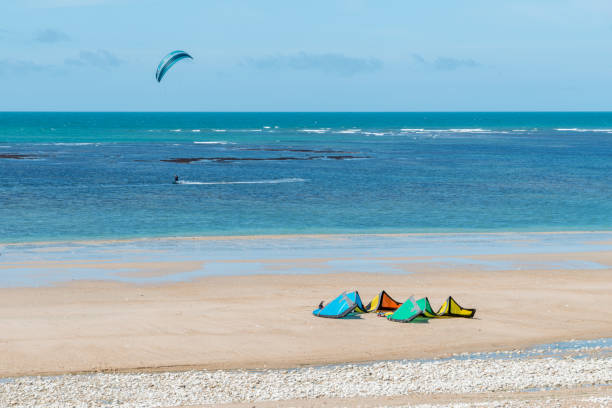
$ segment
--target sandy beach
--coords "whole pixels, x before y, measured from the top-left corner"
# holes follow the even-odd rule
[[[308,367],[391,361],[421,361],[474,353],[521,349],[540,344],[612,337],[612,279],[612,252],[601,248],[601,237],[582,237],[575,251],[534,252],[528,240],[518,239],[520,250],[453,256],[399,256],[398,252],[379,257],[371,251],[350,263],[346,251],[338,251],[338,257],[288,257],[280,251],[277,259],[267,253],[239,252],[235,258],[215,259],[215,265],[241,265],[256,272],[240,276],[205,276],[175,282],[143,283],[148,280],[205,268],[210,260],[200,259],[141,262],[144,257],[156,255],[154,251],[125,251],[120,258],[93,259],[68,246],[34,248],[40,259],[19,259],[9,253],[0,267],[4,274],[19,271],[43,278],[55,269],[115,271],[114,279],[58,281],[50,285],[0,288],[0,377],[8,378],[4,396],[12,395],[8,388],[22,376],[57,375],[98,372],[137,375],[228,370],[274,370]],[[462,306],[478,309],[474,319],[434,319],[422,324],[396,324],[372,314],[341,320],[315,318],[311,312],[321,300],[330,300],[344,290],[357,289],[366,303],[383,288],[397,300],[428,295],[435,309],[451,294]],[[419,390],[401,389],[388,393],[323,393],[318,397],[335,407],[344,398],[367,397],[362,406],[377,406],[436,402],[425,398]],[[593,380],[596,384],[612,382],[609,354],[598,357],[600,376],[595,380],[577,375],[575,379],[552,389],[573,389]],[[518,402],[524,401],[525,384],[508,388],[502,384],[497,388],[466,388],[469,404],[484,400],[471,395],[478,390],[489,400],[506,398],[501,391],[519,392]],[[203,403],[236,403],[271,400],[274,393],[259,398],[249,395],[199,401]],[[341,261],[343,270],[352,266],[358,271],[375,261],[382,269],[376,273],[330,271],[328,266]],[[452,400],[447,389],[427,392],[450,397],[436,400],[442,405]],[[303,394],[282,394],[281,400],[299,400],[301,406]],[[73,251],[64,261],[50,258],[61,251]],[[596,387],[584,398],[610,394]],[[534,370],[519,359],[517,370]],[[577,404],[577,397],[563,394],[560,398]],[[135,283],[119,281],[127,276],[141,281]],[[294,273],[309,268],[309,274]],[[541,398],[552,398],[550,392]]]
[[[443,357],[455,353],[512,349],[528,345],[574,339],[612,337],[612,302],[609,295],[612,291],[609,271],[543,272],[539,271],[455,272],[404,275],[360,274],[205,278],[196,282],[149,286],[141,286],[108,282],[82,282],[47,288],[2,289],[0,299],[0,375],[7,376],[109,370],[144,370],[197,368],[218,369],[287,367],[390,359]],[[450,294],[466,307],[477,307],[476,319],[433,319],[426,324],[395,324],[371,314],[348,320],[317,319],[310,314],[320,300],[332,298],[347,287],[359,289],[364,299],[369,299],[382,289],[401,299],[412,295],[429,297],[436,308]]]

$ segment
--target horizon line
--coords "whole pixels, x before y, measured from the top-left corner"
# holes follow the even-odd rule
[[[419,111],[415,110],[411,111],[391,110],[386,111],[382,110],[375,110],[369,111],[365,110],[345,111],[340,110],[336,111],[326,111],[304,110],[305,111],[280,110],[276,111],[272,110],[261,111],[239,110],[234,111],[192,110],[0,110],[0,114],[5,113],[199,113],[222,114],[262,114],[297,113],[302,114],[306,113],[319,114],[335,114],[339,113],[350,114],[391,113],[404,114],[408,113],[412,114],[429,113],[612,113],[612,110],[427,110]]]

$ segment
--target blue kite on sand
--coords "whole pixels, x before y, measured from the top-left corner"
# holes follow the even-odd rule
[[[159,83],[171,67],[179,61],[187,58],[192,59],[194,58],[185,51],[177,50],[166,55],[160,62],[157,68],[156,79]]]
[[[321,303],[318,309],[314,310],[313,313],[315,316],[329,318],[342,318],[347,316],[351,313],[367,313],[366,309],[362,302],[358,292],[354,291],[349,293],[344,292],[325,306]]]

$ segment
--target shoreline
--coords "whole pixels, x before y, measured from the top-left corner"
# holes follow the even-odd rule
[[[301,238],[327,238],[372,236],[370,237],[411,237],[434,236],[474,236],[481,235],[485,236],[508,235],[567,235],[590,234],[612,234],[612,229],[608,230],[571,230],[533,231],[509,230],[499,231],[435,232],[378,233],[370,232],[359,233],[357,232],[347,233],[320,233],[288,234],[216,235],[170,236],[159,236],[128,238],[98,239],[51,240],[35,241],[18,241],[0,242],[0,246],[37,245],[82,244],[107,244],[141,242],[152,241],[192,241],[239,240]]]
[[[533,349],[548,349],[560,344],[571,343],[581,344],[596,343],[592,346],[586,346],[576,351],[571,351],[554,352],[553,354],[541,353],[543,358],[564,358],[568,356],[572,358],[583,358],[591,354],[599,354],[603,352],[612,353],[609,343],[612,341],[612,337],[582,337],[578,335],[571,339],[562,336],[547,339],[546,342],[528,341],[505,346],[488,348],[484,347],[466,348],[453,354],[444,354],[418,355],[408,358],[392,358],[365,360],[338,361],[330,360],[289,365],[237,366],[197,364],[173,365],[165,365],[146,367],[134,367],[81,370],[59,371],[21,372],[9,375],[0,373],[0,383],[22,378],[39,377],[75,376],[101,374],[144,374],[167,373],[183,373],[192,371],[238,373],[242,372],[255,373],[270,371],[288,371],[304,369],[324,369],[338,367],[344,367],[365,366],[384,363],[431,363],[453,361],[470,361],[474,360],[487,361],[505,360],[515,358],[527,358],[521,355]],[[608,346],[599,346],[598,343],[606,343]],[[533,356],[529,355],[528,358],[538,358]]]
[[[0,287],[26,287],[50,285],[73,281],[112,281],[143,284],[156,284],[193,281],[201,278],[217,276],[290,275],[309,275],[343,273],[382,273],[403,275],[421,272],[438,272],[456,269],[467,271],[542,270],[606,269],[612,267],[608,254],[612,253],[612,232],[520,233],[507,232],[482,234],[381,234],[202,237],[34,244],[30,243],[0,246]]]

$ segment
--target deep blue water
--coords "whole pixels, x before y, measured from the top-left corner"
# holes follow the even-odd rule
[[[165,236],[309,233],[612,230],[612,113],[0,113],[0,242]],[[175,159],[201,159],[184,164],[166,160]],[[176,173],[185,184],[171,184]]]

